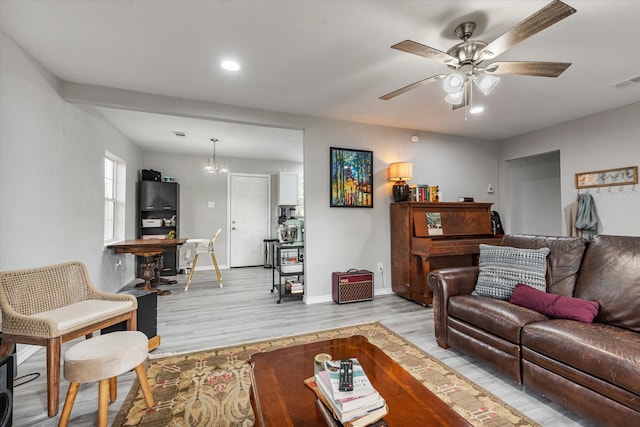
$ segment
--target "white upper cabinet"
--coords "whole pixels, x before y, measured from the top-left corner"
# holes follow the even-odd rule
[[[298,177],[297,173],[291,172],[279,172],[276,176],[276,195],[277,205],[282,206],[298,206]]]

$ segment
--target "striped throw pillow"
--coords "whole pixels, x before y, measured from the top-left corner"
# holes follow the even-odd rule
[[[517,284],[523,283],[546,293],[546,279],[547,257],[550,248],[530,249],[524,249],[505,246],[495,246],[480,244],[479,267],[480,271],[473,295],[480,295],[505,300],[509,300]]]

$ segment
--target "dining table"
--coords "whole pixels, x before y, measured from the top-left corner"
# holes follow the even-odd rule
[[[182,245],[186,242],[187,238],[175,238],[171,239],[136,239],[126,240],[107,245],[107,247],[113,250],[117,254],[127,253],[143,257],[143,261],[140,265],[140,278],[145,281],[142,285],[144,290],[156,291],[161,296],[170,295],[172,291],[156,288],[160,284],[174,284],[178,281],[160,278],[159,273],[162,268],[162,253],[167,252],[175,252]]]

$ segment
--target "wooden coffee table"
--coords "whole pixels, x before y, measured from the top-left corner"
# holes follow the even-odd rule
[[[336,339],[300,345],[252,355],[249,360],[251,367],[251,402],[255,414],[256,426],[296,426],[327,426],[315,406],[316,396],[302,381],[314,375],[314,356],[319,353],[330,353],[334,359],[357,357],[372,383],[386,401],[390,412],[383,418],[393,427],[416,425],[425,426],[471,426],[467,421],[407,372],[380,349],[368,341],[364,336],[357,335],[347,338]]]

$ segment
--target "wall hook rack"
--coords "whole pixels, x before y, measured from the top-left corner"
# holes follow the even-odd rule
[[[596,191],[600,195],[600,187],[609,187],[607,192],[611,193],[611,187],[615,186],[634,185],[638,184],[638,166],[631,166],[620,168],[577,173],[575,173],[575,188],[578,189],[598,187]]]

